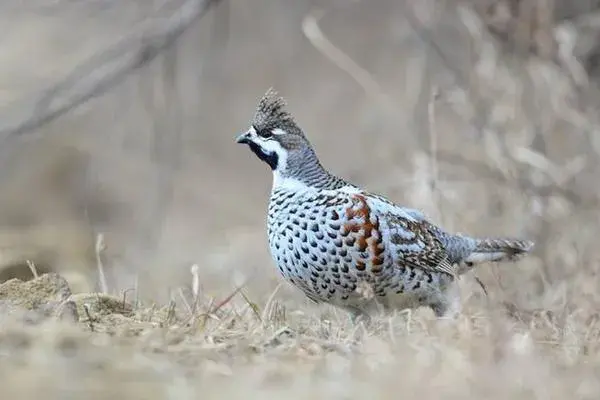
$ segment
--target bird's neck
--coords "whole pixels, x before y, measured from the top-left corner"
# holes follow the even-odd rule
[[[273,173],[273,190],[298,191],[309,191],[316,189],[299,179],[281,174],[279,171],[275,170]]]
[[[275,170],[273,172],[273,190],[283,189],[293,191],[309,191],[334,190],[349,185],[349,183],[321,168],[321,171],[303,171],[303,173],[291,174]]]
[[[307,148],[300,152],[295,152],[284,157],[280,157],[277,168],[273,170],[274,177],[273,184],[273,188],[282,187],[287,187],[299,190],[319,190],[336,189],[347,185],[348,183],[327,171],[320,163],[317,156],[311,148]]]

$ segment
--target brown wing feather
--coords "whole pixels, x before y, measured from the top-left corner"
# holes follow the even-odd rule
[[[418,220],[406,218],[400,215],[392,214],[387,214],[383,217],[390,232],[390,240],[391,244],[397,251],[399,263],[418,268],[432,272],[441,272],[453,275],[456,273],[455,269],[449,261],[447,252],[435,233],[436,227],[425,220]]]
[[[357,260],[357,269],[362,270],[368,269],[376,273],[381,272],[384,259],[384,248],[388,247],[386,252],[391,255],[397,267],[408,266],[436,273],[456,274],[455,268],[450,264],[446,250],[436,235],[436,227],[424,219],[420,219],[404,212],[388,201],[377,196],[358,194],[352,196],[349,206],[345,210],[346,221],[343,227],[342,237],[348,236],[354,246],[361,252],[367,252],[368,258]],[[382,243],[382,231],[387,231],[389,235],[389,244]],[[369,206],[369,201],[377,201],[373,207]]]

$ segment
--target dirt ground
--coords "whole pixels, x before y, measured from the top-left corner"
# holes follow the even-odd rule
[[[572,8],[557,0],[555,13],[548,11],[552,1],[483,1],[224,1],[188,30],[174,46],[97,97],[28,134],[5,136],[6,129],[36,114],[31,107],[52,85],[70,76],[76,68],[149,22],[157,24],[176,7],[167,1],[6,1],[0,2],[0,224],[0,280],[31,278],[30,259],[39,273],[55,270],[68,280],[79,321],[51,318],[34,324],[12,314],[0,322],[1,386],[6,398],[145,398],[329,398],[596,399],[600,394],[600,285],[599,212],[600,135],[597,108],[600,97],[595,76],[596,3],[572,1]],[[248,125],[260,96],[271,86],[278,90],[313,143],[323,164],[335,173],[399,203],[419,208],[447,229],[477,235],[506,235],[531,238],[537,243],[533,255],[513,264],[485,265],[461,279],[462,312],[456,320],[437,320],[428,309],[380,316],[370,328],[353,324],[343,311],[309,304],[297,291],[282,282],[267,252],[265,222],[271,179],[269,170],[233,138]],[[106,273],[106,288],[99,284],[99,268]],[[487,297],[474,277],[486,285]]]

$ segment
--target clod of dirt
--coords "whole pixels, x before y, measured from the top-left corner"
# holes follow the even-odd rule
[[[122,297],[115,296],[103,293],[79,293],[71,296],[76,305],[78,312],[81,317],[80,322],[91,331],[121,336],[138,336],[155,328],[169,326],[179,319],[174,310],[169,307],[135,308]]]
[[[133,307],[121,298],[103,293],[79,293],[74,295],[70,298],[76,303],[79,315],[84,316],[88,313],[96,317],[109,315],[120,314],[126,317],[131,317],[133,313]]]
[[[28,281],[22,281],[18,279],[12,279],[0,284],[0,317],[13,316],[29,323],[38,323],[49,318],[56,318],[62,320],[75,322],[80,319],[74,302],[70,299],[71,291],[66,280],[56,273],[48,273]]]

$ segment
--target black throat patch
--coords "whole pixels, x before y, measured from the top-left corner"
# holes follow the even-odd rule
[[[274,152],[270,153],[266,153],[260,146],[253,142],[249,142],[248,144],[250,148],[256,155],[260,159],[265,162],[270,166],[272,170],[276,170],[278,163],[278,155]]]

